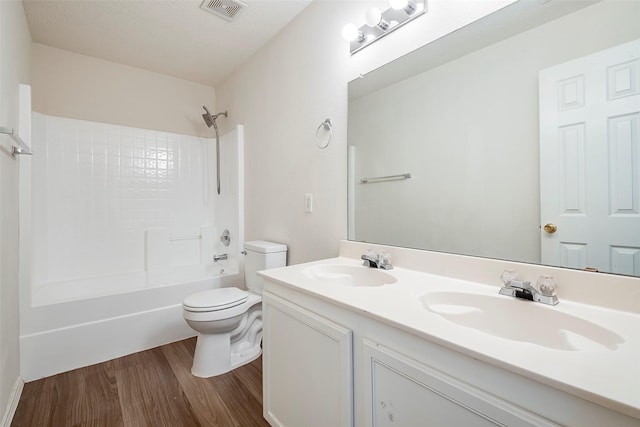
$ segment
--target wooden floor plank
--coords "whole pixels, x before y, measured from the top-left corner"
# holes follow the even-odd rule
[[[261,358],[229,373],[208,379],[198,378],[190,374],[195,346],[195,338],[179,342],[127,356],[107,362],[53,376],[25,384],[12,424],[17,427],[42,426],[106,426],[110,427],[129,426],[203,426],[236,427],[269,426],[262,416],[261,383],[262,379]]]
[[[107,362],[102,364],[88,367],[84,376],[73,380],[70,374],[64,377],[70,381],[71,386],[58,386],[59,393],[69,400],[71,409],[66,417],[68,421],[67,425],[77,425],[85,423],[92,425],[122,426],[122,415],[120,409],[116,382],[111,363]],[[77,393],[73,391],[74,384],[77,389]]]
[[[20,426],[53,425],[54,409],[58,404],[57,394],[54,389],[55,377],[48,378],[24,384],[24,386],[20,400],[12,421],[12,426]]]
[[[180,343],[178,345],[162,347],[162,349],[177,379],[185,393],[201,425],[214,427],[231,426],[237,425],[232,414],[219,395],[218,391],[210,380],[196,377],[191,374],[190,370],[193,359],[193,355],[189,350],[189,346]]]
[[[224,375],[211,378],[226,405],[230,408],[240,426],[244,427],[257,426],[270,426],[262,416],[262,404],[254,398],[244,385],[238,381],[232,373]],[[245,365],[239,369],[246,367]]]
[[[50,425],[54,426],[97,425],[122,426],[122,418],[115,383],[109,363],[84,368],[82,376],[72,372],[59,374],[46,379],[26,384],[17,410],[12,425]]]
[[[138,353],[116,360],[116,376],[121,407],[125,426],[140,426],[145,425],[152,426],[199,425],[188,401],[160,347],[147,351]]]
[[[253,362],[248,364],[239,369],[232,371],[232,375],[245,387],[254,399],[262,405],[262,381],[261,364],[258,368]],[[262,361],[259,357],[258,361]]]

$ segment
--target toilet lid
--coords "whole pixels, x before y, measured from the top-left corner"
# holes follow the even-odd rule
[[[249,292],[233,287],[231,288],[222,288],[204,291],[189,296],[183,301],[183,306],[186,310],[194,312],[217,311],[237,306],[247,301]]]

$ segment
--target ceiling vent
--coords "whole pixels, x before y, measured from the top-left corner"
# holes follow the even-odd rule
[[[233,21],[241,11],[241,10],[248,5],[238,0],[204,0],[201,5],[201,9],[219,16],[228,21]]]

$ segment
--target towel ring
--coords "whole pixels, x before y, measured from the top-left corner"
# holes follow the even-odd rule
[[[332,123],[330,119],[325,119],[318,127],[316,131],[315,137],[315,141],[318,148],[323,149],[327,148],[331,140],[332,134]],[[326,143],[322,144],[320,143],[319,138],[319,133],[322,128],[324,128],[324,130],[328,132],[328,136],[326,139]]]

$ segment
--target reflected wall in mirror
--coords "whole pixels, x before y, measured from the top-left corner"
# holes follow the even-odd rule
[[[542,5],[537,1],[522,0],[389,64],[349,84],[349,238],[353,240],[541,264],[541,242],[553,238],[564,244],[559,253],[562,259],[544,262],[551,265],[595,269],[625,274],[640,275],[640,152],[638,137],[640,94],[627,97],[632,109],[626,148],[630,159],[626,164],[633,181],[630,195],[632,208],[625,213],[636,224],[627,232],[634,239],[621,247],[625,252],[621,266],[591,265],[583,250],[571,251],[571,241],[562,241],[562,226],[554,234],[544,233],[540,199],[540,179],[552,166],[540,158],[539,71],[640,38],[640,1],[605,0],[600,2],[561,2],[557,0]],[[361,183],[361,178],[371,178],[410,173],[412,178]],[[637,88],[640,65],[635,61],[636,74],[628,81]],[[537,13],[534,8],[557,7],[558,13]],[[611,176],[601,176],[599,185],[611,186]],[[495,40],[500,31],[508,32],[508,38]],[[609,247],[605,257],[614,257]],[[589,197],[590,189],[585,187],[584,194]],[[587,231],[602,234],[603,229]],[[526,26],[518,31],[516,24]],[[399,81],[389,77],[398,74]]]

